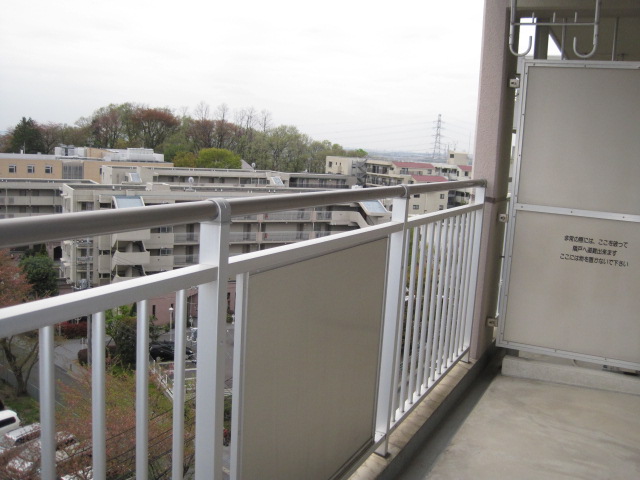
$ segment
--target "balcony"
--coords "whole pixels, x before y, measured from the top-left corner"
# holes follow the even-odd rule
[[[229,235],[229,243],[256,243],[258,234],[254,232],[231,232]]]
[[[127,251],[123,252],[117,251],[113,253],[111,261],[111,268],[114,269],[119,266],[138,265],[145,265],[149,263],[150,259],[150,253],[147,251]]]
[[[263,243],[288,243],[300,241],[304,240],[308,240],[312,236],[311,232],[300,232],[294,231],[286,232],[279,232],[263,232],[261,235]]]
[[[262,221],[267,222],[308,222],[311,218],[311,211],[287,211],[285,212],[267,213],[263,214]]]
[[[483,208],[482,181],[469,181],[463,186],[476,188],[476,201],[464,207],[406,219],[410,196],[395,198],[392,222],[229,258],[231,213],[274,215],[269,206],[277,197],[211,201],[56,215],[57,230],[50,229],[51,218],[29,219],[30,228],[5,228],[5,244],[58,238],[63,235],[73,238],[107,234],[129,228],[153,228],[158,223],[200,222],[200,252],[186,268],[128,279],[116,276],[112,284],[0,310],[0,323],[6,336],[39,328],[41,346],[40,381],[43,434],[43,478],[53,478],[54,454],[55,369],[46,367],[53,364],[53,324],[72,318],[93,313],[93,352],[103,351],[105,310],[137,302],[138,322],[138,358],[136,478],[148,477],[148,396],[148,298],[175,293],[175,332],[186,331],[186,290],[198,285],[198,354],[196,384],[195,478],[221,478],[224,469],[234,478],[325,478],[350,475],[373,451],[385,452],[391,434],[415,408],[468,353],[476,276],[480,220]],[[227,379],[225,373],[226,352],[217,339],[226,339],[228,279],[235,280],[236,301],[233,370],[232,438],[229,464],[223,464],[222,405]],[[96,353],[93,365],[93,428],[92,441],[94,478],[105,478],[107,467],[105,430],[104,357]],[[405,187],[384,188],[297,195],[289,207],[302,208],[406,195]],[[185,383],[184,365],[178,362],[173,373],[174,423],[173,478],[182,478]],[[440,187],[434,184],[409,186],[410,192],[436,191]],[[185,335],[176,334],[176,352],[184,349]],[[146,251],[116,254],[141,255]],[[272,462],[283,454],[286,461]],[[144,260],[131,258],[133,266]]]
[[[195,232],[189,232],[185,233],[174,233],[174,244],[197,244],[199,241],[199,234]]]

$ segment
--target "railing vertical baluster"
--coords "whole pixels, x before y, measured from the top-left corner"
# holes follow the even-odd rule
[[[453,334],[455,318],[453,315],[453,308],[455,299],[457,295],[456,288],[456,284],[459,272],[458,268],[459,230],[459,217],[451,218],[452,234],[451,250],[449,253],[451,263],[450,276],[449,274],[450,281],[448,293],[447,317],[445,341],[443,353],[444,359],[444,367],[446,368],[452,360],[450,352],[451,340]]]
[[[433,243],[435,227],[433,223],[429,223],[423,244],[427,257],[426,280],[424,285],[423,296],[424,298],[423,303],[421,335],[421,343],[422,347],[420,355],[418,379],[423,387],[427,389],[427,380],[429,373],[429,366],[427,362],[430,362],[431,343],[433,335],[433,324],[430,320],[429,310],[432,303],[430,294],[432,286],[435,282],[433,281],[434,269],[434,252]]]
[[[472,236],[472,216],[468,212],[465,216],[465,240],[463,272],[463,293],[460,300],[460,323],[457,335],[456,342],[457,353],[460,354],[463,349],[463,343],[464,329],[466,322],[466,317],[468,298],[470,293],[469,288],[471,260]]]
[[[442,303],[442,309],[441,316],[439,320],[441,322],[439,343],[438,344],[438,351],[437,372],[438,376],[442,373],[444,364],[446,361],[444,354],[444,346],[447,333],[447,323],[448,303],[452,255],[452,219],[448,217],[445,221],[446,230],[445,235],[446,240],[445,245],[445,261],[444,284],[443,293],[440,300]]]
[[[408,293],[404,290],[402,299],[404,303],[405,307],[406,318],[404,328],[405,328],[403,348],[403,356],[400,389],[400,398],[398,404],[399,410],[404,411],[408,400],[412,394],[411,387],[407,392],[407,378],[410,373],[410,359],[412,340],[412,326],[414,315],[414,307],[413,309],[415,290],[415,278],[416,274],[415,267],[416,249],[418,228],[413,228],[413,247],[410,252],[409,245],[409,234],[406,238],[405,251],[407,252],[405,262],[405,270],[409,267],[410,274]]]
[[[438,320],[440,312],[440,303],[439,299],[441,295],[442,282],[441,280],[444,269],[444,263],[442,247],[442,230],[443,221],[438,221],[437,226],[437,232],[434,239],[434,254],[436,259],[434,262],[434,275],[431,293],[429,317],[429,321],[432,326],[430,349],[429,368],[429,384],[435,380],[435,372],[437,352],[437,345],[440,325]]]
[[[174,368],[173,391],[173,420],[172,453],[172,480],[181,480],[183,477],[184,453],[184,444],[185,438],[184,434],[185,386],[185,368],[186,336],[186,290],[181,290],[176,293],[175,325]]]
[[[464,272],[463,268],[464,260],[464,250],[466,238],[465,234],[466,222],[466,216],[460,215],[459,220],[457,255],[457,264],[455,288],[455,299],[453,307],[453,320],[450,347],[449,350],[449,356],[453,361],[457,356],[457,342],[458,334],[461,328],[462,323],[460,315],[460,301],[463,296],[463,278]]]
[[[391,424],[395,419],[396,401],[397,397],[396,393],[399,379],[398,372],[401,335],[401,323],[404,295],[405,272],[403,268],[405,254],[404,250],[405,246],[408,198],[402,198],[393,200],[392,221],[404,223],[405,227],[402,231],[391,234],[388,248],[387,281],[386,285],[382,337],[380,370],[378,388],[375,430],[376,441],[384,439],[376,451],[379,455],[386,456],[388,449],[388,434]]]
[[[54,480],[56,474],[55,453],[56,449],[55,404],[55,374],[54,351],[54,337],[53,326],[46,326],[39,329],[39,358],[40,392],[39,391],[40,405],[41,441],[41,478]]]
[[[419,294],[422,284],[422,277],[424,272],[424,268],[421,254],[422,252],[418,245],[419,238],[421,244],[422,235],[419,237],[415,234],[413,248],[414,256],[412,269],[416,269],[416,263],[418,263],[418,285],[410,299],[411,303],[415,303],[415,313],[412,319],[412,338],[410,354],[410,362],[408,368],[410,369],[409,380],[409,400],[411,404],[415,401],[416,371],[419,345],[418,345],[420,322],[420,306]],[[413,231],[422,233],[422,227],[415,227]]]
[[[200,223],[200,264],[217,265],[216,276],[212,281],[199,286],[198,301],[199,305],[198,312],[198,356],[196,399],[196,437],[195,476],[196,480],[218,480],[222,478],[222,436],[223,430],[225,347],[226,339],[226,296],[228,288],[228,271],[230,216],[229,203],[221,199],[211,200],[218,205],[218,215],[215,221]]]
[[[93,315],[92,324],[92,433],[92,474],[94,480],[105,480],[106,476],[106,412],[105,357],[105,312],[98,312]]]
[[[415,374],[411,378],[412,382],[411,390],[413,393],[412,403],[421,395],[421,383],[423,367],[422,362],[424,358],[425,323],[425,313],[423,310],[425,274],[426,266],[426,250],[425,250],[427,231],[427,225],[421,225],[420,230],[419,261],[420,265],[416,292],[415,320],[417,327],[416,337],[417,349],[412,357],[412,366],[415,365]]]
[[[446,292],[447,282],[446,278],[448,259],[448,247],[447,249],[449,231],[448,224],[448,219],[442,221],[442,228],[440,242],[440,268],[438,278],[438,290],[436,310],[436,330],[434,333],[433,363],[432,380],[435,380],[440,371],[444,330],[445,307],[444,296]]]
[[[149,344],[149,330],[148,303],[146,299],[137,303],[137,331],[136,360],[136,471],[137,478],[148,478],[148,473],[149,410],[148,403],[148,372]]]

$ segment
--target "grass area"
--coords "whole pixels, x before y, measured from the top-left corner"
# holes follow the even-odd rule
[[[35,400],[28,396],[16,396],[14,388],[9,384],[0,379],[0,399],[2,399],[6,409],[12,410],[17,412],[22,424],[27,425],[35,422],[39,422],[39,403]]]

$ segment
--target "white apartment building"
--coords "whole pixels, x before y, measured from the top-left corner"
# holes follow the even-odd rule
[[[404,184],[427,183],[466,180],[471,178],[472,166],[468,164],[470,160],[467,153],[450,151],[447,163],[408,162],[379,159],[361,159],[355,158],[327,156],[326,161],[326,172],[330,173],[354,176],[359,168],[364,170],[363,180],[358,183],[366,187],[392,186]],[[417,195],[411,199],[410,211],[414,214],[421,214],[440,210],[468,203],[469,191],[464,190],[453,190],[448,193],[433,193]]]

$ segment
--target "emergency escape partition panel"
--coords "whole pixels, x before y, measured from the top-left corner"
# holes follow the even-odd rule
[[[329,479],[336,475],[373,442],[382,322],[385,292],[388,239],[384,238],[332,253],[263,271],[250,273],[241,285],[239,295],[246,302],[236,314],[236,328],[242,328],[242,352],[236,359],[241,385],[234,384],[234,395],[239,394],[238,430],[232,436],[232,478],[253,479],[297,478],[302,479]]]
[[[517,132],[517,156],[514,160],[514,186],[510,207],[497,344],[504,347],[640,370],[640,175],[640,64],[627,62],[569,62],[529,60],[523,62]]]

